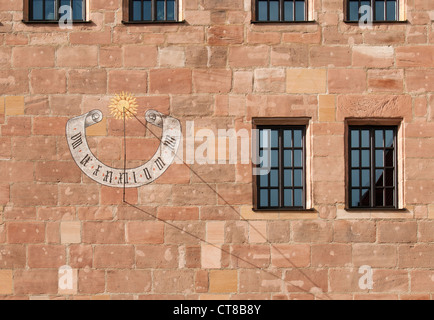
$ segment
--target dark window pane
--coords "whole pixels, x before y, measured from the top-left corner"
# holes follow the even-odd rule
[[[260,130],[259,138],[260,140],[260,147],[263,148],[269,148],[271,144],[271,140],[270,142],[271,136],[271,130],[267,129],[262,129],[264,130]]]
[[[377,187],[375,195],[376,200],[375,198],[375,205],[378,206],[383,206],[383,195],[384,189],[380,188],[378,189]]]
[[[358,150],[354,150],[352,151],[351,152],[351,164],[353,168],[361,166],[360,165],[360,159],[359,161],[360,156],[360,152]]]
[[[267,1],[259,1],[258,4],[258,9],[257,7],[258,13],[258,20],[261,21],[267,21],[268,19],[268,12]]]
[[[70,20],[71,18],[71,17],[68,13],[68,12],[71,13],[71,11],[69,10],[59,10],[59,18],[63,18]],[[60,3],[60,7],[67,6],[70,8],[71,7],[71,3],[70,0],[61,0]]]
[[[300,130],[294,130],[294,147],[299,148],[303,147],[302,146],[302,131]]]
[[[294,186],[292,184],[292,170],[284,170],[284,187],[290,187]]]
[[[362,150],[362,167],[370,167],[370,151],[368,150]]]
[[[294,186],[297,187],[302,187],[303,183],[302,185],[302,170],[294,170]]]
[[[143,20],[146,21],[151,21],[152,19],[152,1],[144,1],[143,4]]]
[[[368,189],[363,189],[362,191],[361,206],[370,206],[370,190]]]
[[[271,146],[272,148],[276,148],[279,147],[279,140],[278,135],[279,131],[277,130],[272,130],[271,133]]]
[[[367,148],[370,147],[370,135],[368,130],[363,130],[361,131],[362,139],[362,146],[363,148]]]
[[[388,0],[387,3],[387,18],[386,16],[387,21],[395,21],[396,19],[396,0],[392,1]]]
[[[386,130],[385,135],[386,148],[387,147],[393,147],[394,141],[394,131],[392,130]]]
[[[293,12],[294,8],[293,1],[285,1],[284,4],[284,20],[287,21],[294,21],[294,16]]]
[[[360,206],[360,193],[359,189],[352,189],[351,198],[352,196],[351,203],[352,207],[355,207]]]
[[[386,169],[385,185],[390,187],[394,186],[394,182],[395,178],[394,173],[394,169]]]
[[[269,8],[270,12],[270,21],[279,21],[279,1],[275,1],[273,0],[269,2],[270,6]]]
[[[260,187],[268,187],[268,180],[269,176],[267,175],[263,175],[259,176],[260,183]]]
[[[301,207],[303,203],[303,194],[301,189],[295,189],[294,192],[294,206],[297,207]]]
[[[268,190],[266,189],[261,189],[260,192],[260,206],[263,207],[268,207],[269,203],[268,205]]]
[[[351,147],[354,148],[359,148],[359,131],[357,130],[352,130],[351,133]]]
[[[279,195],[278,190],[274,189],[273,189],[271,190],[270,191],[270,206],[273,207],[278,207],[279,205]]]
[[[380,148],[384,147],[383,142],[383,130],[375,130],[375,147]]]
[[[385,6],[384,1],[376,1],[375,4],[375,9],[376,11],[375,16],[375,20],[379,21],[383,21],[385,17]]]
[[[386,163],[385,165],[390,167],[394,166],[394,151],[392,150],[388,150],[386,151],[385,152],[385,159]]]
[[[271,170],[270,175],[270,186],[273,187],[278,187],[279,185],[279,171],[277,170]]]
[[[365,187],[369,187],[370,185],[370,170],[362,170],[362,186]]]
[[[305,4],[304,0],[302,1],[295,0],[295,21],[304,21],[305,19]]]
[[[292,146],[292,131],[290,130],[284,130],[284,147],[287,148],[293,147]]]
[[[271,150],[271,167],[276,168],[278,168],[279,164],[279,156],[278,158],[279,153],[278,150]]]
[[[302,161],[302,150],[294,150],[294,167],[301,167],[303,162]]]
[[[141,19],[141,1],[133,1],[133,10],[132,17],[133,21],[140,21]]]
[[[43,18],[43,0],[33,0],[33,19],[36,20],[42,20]]]
[[[352,182],[351,185],[353,187],[360,187],[360,171],[358,170],[352,170],[351,181]]]
[[[45,3],[45,19],[48,20],[55,20],[56,15],[55,11],[58,11],[56,10],[55,9],[55,0],[46,0]]]
[[[83,0],[73,0],[73,19],[76,20],[83,20]]]
[[[176,13],[175,1],[173,0],[168,0],[167,3],[167,20],[170,21],[174,21],[175,19],[175,11]]]
[[[384,154],[383,150],[376,150],[375,153],[375,163],[376,167],[384,167]]]
[[[285,207],[289,207],[293,206],[292,195],[292,189],[285,189],[284,192],[284,205]]]
[[[285,150],[284,153],[284,165],[285,167],[289,167],[292,166],[292,150]]]
[[[349,4],[349,20],[352,21],[358,21],[359,18],[358,17],[359,10],[358,1],[350,1]]]
[[[157,0],[157,20],[160,21],[165,20],[165,1],[161,1]]]
[[[395,205],[395,200],[394,202],[395,196],[395,190],[393,189],[389,189],[389,188],[385,190],[386,195],[385,196],[385,205],[387,206],[391,206]]]
[[[382,181],[384,181],[383,177],[384,179],[384,171],[382,170],[376,170],[376,184],[374,184],[378,187],[384,186],[384,182]]]

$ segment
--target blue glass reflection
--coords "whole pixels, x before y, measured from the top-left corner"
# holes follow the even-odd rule
[[[270,6],[270,21],[279,21],[279,1],[274,1],[274,0],[269,2]]]
[[[160,21],[164,20],[165,18],[165,3],[166,2],[157,0],[157,20]]]
[[[384,1],[376,1],[375,4],[375,9],[376,11],[375,16],[375,20],[379,21],[383,21],[385,17],[385,6]]]
[[[175,1],[173,0],[168,0],[167,3],[167,20],[170,21],[174,21],[176,16],[175,14],[176,10],[175,5]]]
[[[357,130],[352,130],[351,133],[351,147],[354,148],[359,148],[359,137],[360,139],[359,131]]]
[[[268,207],[269,204],[268,199],[268,190],[266,189],[261,189],[260,192],[260,206],[263,207]]]
[[[279,197],[278,190],[273,190],[275,189],[271,190],[270,191],[270,206],[273,207],[278,207],[279,205]]]
[[[396,19],[396,1],[392,1],[388,0],[387,3],[387,15],[386,20],[389,21],[395,21]]]
[[[350,1],[349,4],[349,17],[348,17],[350,21],[358,21],[359,12],[359,8],[358,1]]]
[[[34,0],[33,3],[33,20],[42,20],[43,18],[43,0]]]
[[[289,167],[292,166],[292,150],[284,150],[284,165],[285,167]]]
[[[146,21],[151,21],[152,19],[152,1],[144,1],[143,4],[143,20]]]
[[[267,1],[259,1],[258,4],[258,20],[261,21],[267,21],[268,17],[268,10]]]
[[[305,19],[305,4],[304,0],[302,1],[296,0],[295,5],[295,21],[304,21]]]
[[[293,206],[292,195],[292,189],[285,189],[284,192],[284,206],[287,207],[291,207]]]
[[[294,206],[297,207],[301,207],[303,203],[303,199],[302,190],[300,189],[295,189],[294,192]]]
[[[270,175],[270,186],[273,187],[278,187],[279,185],[279,174],[278,176],[279,171],[277,170],[271,170]]]
[[[294,12],[293,14],[294,8],[293,1],[285,1],[284,4],[284,21],[294,21]]]
[[[45,3],[45,19],[48,20],[55,20],[56,15],[55,4],[55,0],[46,0]]]
[[[73,0],[73,20],[83,20],[83,0]]]
[[[284,187],[292,187],[292,170],[284,170]]]
[[[360,171],[358,170],[352,170],[351,181],[352,182],[351,185],[353,187],[360,187]]]
[[[141,1],[136,1],[138,0],[134,1],[133,2],[133,8],[132,17],[133,21],[140,21],[141,19]]]
[[[360,206],[360,193],[359,189],[353,189],[351,195],[351,203],[352,207],[355,207]]]

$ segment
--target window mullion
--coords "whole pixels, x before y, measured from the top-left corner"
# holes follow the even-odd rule
[[[279,164],[278,162],[279,168],[279,178],[278,182],[279,190],[279,208],[283,208],[283,198],[284,194],[283,185],[284,181],[283,176],[283,172],[284,172],[282,167],[283,165],[283,129],[279,127],[279,140],[278,144],[279,148],[279,154],[278,152],[279,158]]]

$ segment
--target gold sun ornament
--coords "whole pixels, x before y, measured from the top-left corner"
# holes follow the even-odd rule
[[[127,120],[132,118],[136,115],[138,106],[136,99],[132,93],[123,92],[119,94],[116,94],[114,98],[111,99],[111,103],[109,106],[111,113],[116,119],[127,119]]]

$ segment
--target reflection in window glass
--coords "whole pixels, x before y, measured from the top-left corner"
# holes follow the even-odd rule
[[[56,14],[55,12],[57,11],[55,8],[55,0],[45,0],[45,20],[55,20]]]
[[[294,2],[292,1],[285,1],[284,4],[284,21],[294,21]]]
[[[295,3],[295,20],[298,21],[304,21],[305,19],[305,3],[304,1],[300,1],[296,0]]]
[[[359,19],[359,5],[358,1],[350,1],[349,4],[349,17],[348,17],[350,21],[358,21]]]
[[[270,20],[271,21],[279,21],[279,1],[277,1],[271,0],[273,1],[269,1]]]
[[[157,21],[161,21],[165,20],[165,1],[163,1],[157,0]]]
[[[73,0],[73,19],[76,20],[83,20],[83,1],[81,0]]]
[[[33,0],[33,20],[43,20],[43,0]]]
[[[259,1],[258,4],[258,9],[257,7],[258,13],[258,20],[261,21],[267,21],[268,19],[268,2],[266,1]]]
[[[256,9],[256,17],[257,21],[268,21],[273,22],[282,21],[286,22],[293,21],[306,21],[306,0],[271,0],[267,1],[258,1]]]
[[[386,20],[389,21],[395,21],[396,19],[396,0],[393,1],[387,0],[387,15]]]
[[[176,16],[175,13],[175,1],[173,0],[168,0],[167,3],[167,20],[170,21],[174,21]]]

